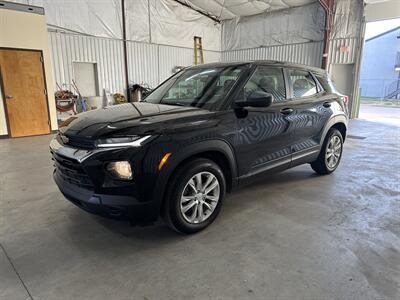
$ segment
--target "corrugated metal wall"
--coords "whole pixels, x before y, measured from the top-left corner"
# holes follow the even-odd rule
[[[128,64],[128,77],[130,83],[146,84],[152,87],[156,86],[159,81],[159,70],[158,45],[154,44],[143,43],[135,42],[127,42]]]
[[[69,85],[74,77],[73,72],[73,62],[91,62],[97,64],[100,96],[104,88],[108,89],[112,92],[123,92],[125,88],[124,81],[123,44],[121,40],[102,38],[55,31],[49,31],[50,46],[52,54],[55,81],[60,85],[65,84]],[[165,45],[161,45],[129,41],[127,45],[128,57],[128,72],[129,82],[144,84],[154,87],[173,74],[175,66],[189,66],[193,64],[193,49]],[[215,51],[204,51],[205,62],[252,60],[278,60],[299,63],[314,66],[321,66],[323,47],[323,42],[316,42],[312,43],[306,43],[265,47],[221,52]],[[354,55],[353,51],[343,57],[347,61],[353,59]],[[337,45],[332,43],[332,48],[344,44],[338,41]]]
[[[103,88],[108,88],[111,92],[124,91],[123,47],[122,41],[113,39],[101,38],[81,35],[61,33],[50,30],[49,37],[55,81],[60,85],[67,84],[67,89],[74,78],[73,71],[73,62],[89,62],[97,64],[99,91],[101,96]]]
[[[223,51],[221,57],[222,61],[258,60],[274,60],[285,61],[319,67],[321,66],[323,50],[323,41],[319,42],[299,43],[297,44],[281,45],[239,50]]]
[[[53,65],[55,81],[60,85],[67,84],[68,89],[74,77],[73,72],[73,62],[89,62],[97,64],[100,94],[101,96],[104,88],[108,89],[112,92],[123,92],[125,88],[124,81],[123,44],[121,40],[102,38],[49,30],[49,34],[50,46],[52,54]],[[146,84],[153,88],[173,74],[173,69],[177,66],[188,66],[193,65],[193,49],[178,47],[137,42],[131,41],[127,43],[128,63],[128,75],[130,83],[135,83]],[[215,51],[204,51],[205,63],[220,61],[221,52]]]
[[[193,57],[194,53],[192,48],[187,48],[164,45],[151,44],[136,42],[128,42],[128,55],[129,79],[131,83],[145,83],[152,87],[154,87],[172,75],[176,66],[189,66],[193,65],[194,58]],[[204,50],[205,63],[220,61],[220,52],[216,51],[210,51]]]
[[[359,44],[359,38],[339,38],[330,40],[329,59],[329,64],[352,64],[356,62],[357,58],[357,54],[359,50],[360,45]],[[343,48],[344,46],[347,50],[347,51]]]

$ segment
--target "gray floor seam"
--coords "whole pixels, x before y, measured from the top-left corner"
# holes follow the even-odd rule
[[[0,242],[0,247],[4,253],[9,262],[20,281],[27,293],[29,297],[29,299],[34,300],[33,296],[32,296],[24,282],[21,277],[15,266],[12,261],[5,249],[3,245]]]

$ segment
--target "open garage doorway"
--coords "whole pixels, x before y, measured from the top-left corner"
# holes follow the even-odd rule
[[[374,121],[386,123],[392,125],[400,125],[400,18],[391,19],[372,22],[368,22],[366,26],[365,37],[360,74],[360,101],[359,118]]]

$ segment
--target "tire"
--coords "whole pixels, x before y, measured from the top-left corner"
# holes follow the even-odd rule
[[[217,164],[210,160],[201,158],[196,158],[180,167],[170,176],[172,176],[167,193],[163,209],[162,215],[167,224],[173,229],[181,233],[189,234],[198,232],[209,226],[216,218],[219,214],[226,191],[226,184],[224,175],[221,169]],[[217,181],[217,186],[210,190],[215,184]],[[200,180],[201,185],[197,185]]]
[[[329,174],[335,171],[339,164],[342,156],[343,148],[343,138],[339,130],[335,129],[336,128],[331,128],[328,132],[323,143],[320,153],[317,159],[313,162],[311,164],[312,169],[317,173],[323,175]],[[332,163],[334,159],[336,163]],[[332,150],[334,149],[340,149],[338,150]]]

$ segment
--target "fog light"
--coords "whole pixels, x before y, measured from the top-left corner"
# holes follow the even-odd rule
[[[120,179],[129,180],[133,179],[132,178],[132,172],[130,163],[127,161],[118,161],[114,162],[111,162],[107,164],[107,171],[108,171],[114,176]]]

